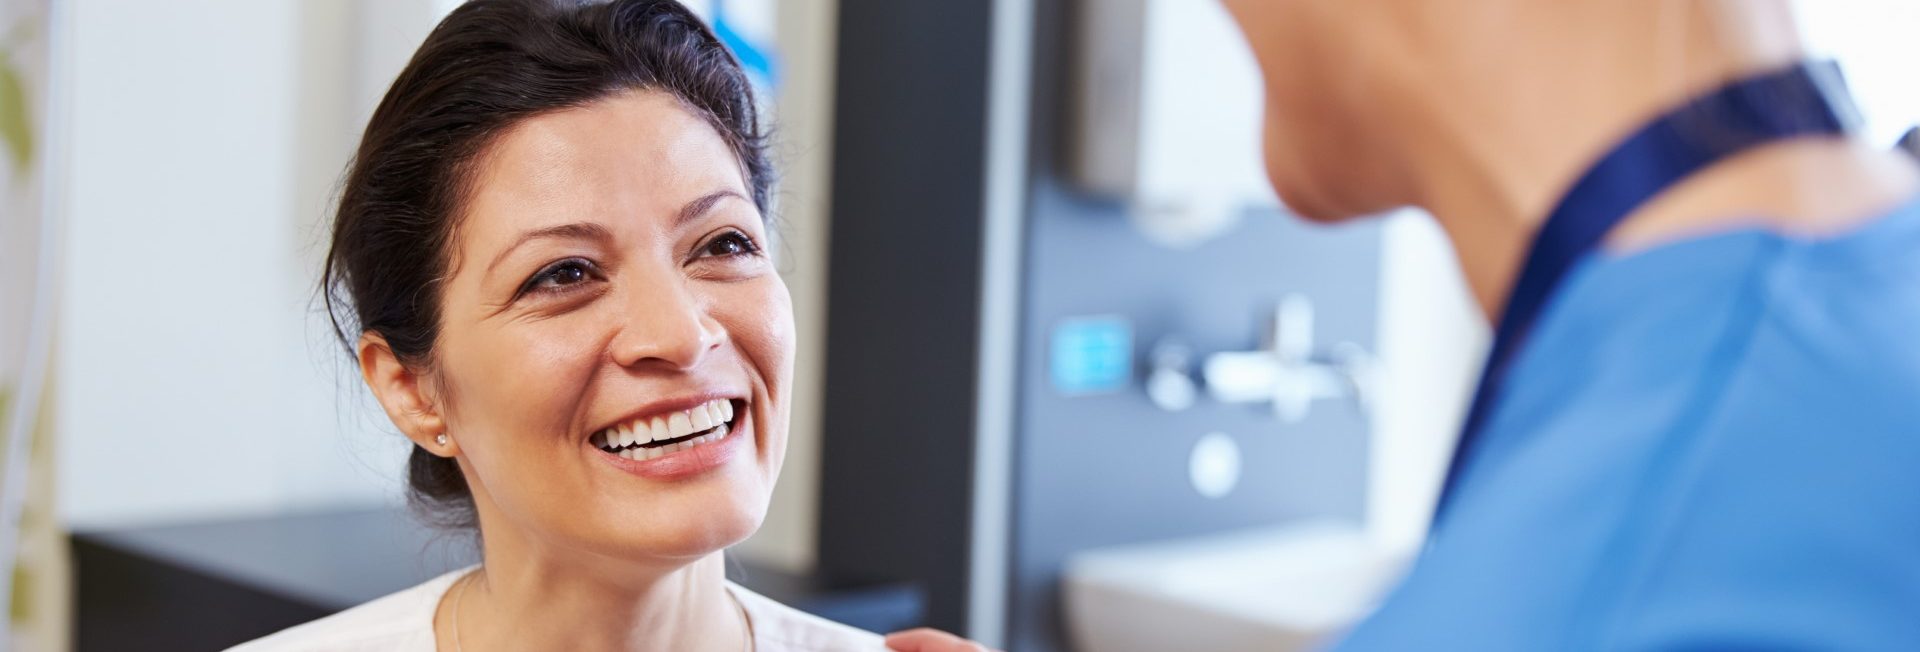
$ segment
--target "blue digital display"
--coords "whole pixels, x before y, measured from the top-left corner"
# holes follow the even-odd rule
[[[1051,337],[1050,374],[1055,389],[1063,394],[1080,395],[1120,391],[1130,384],[1133,366],[1131,325],[1126,320],[1116,317],[1088,317],[1067,320],[1056,326]]]

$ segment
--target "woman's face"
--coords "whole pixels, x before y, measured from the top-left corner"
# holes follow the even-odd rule
[[[785,452],[794,335],[790,299],[766,252],[767,233],[736,158],[716,130],[666,93],[635,92],[526,120],[502,135],[480,158],[465,212],[456,230],[430,386],[488,532],[502,527],[543,544],[630,559],[689,560],[743,540],[760,525]]]

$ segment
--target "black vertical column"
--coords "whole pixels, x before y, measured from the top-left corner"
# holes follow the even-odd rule
[[[842,0],[840,6],[833,170],[819,560],[822,573],[847,580],[913,580],[926,590],[929,625],[962,632],[966,610],[983,224],[983,195],[991,1]]]

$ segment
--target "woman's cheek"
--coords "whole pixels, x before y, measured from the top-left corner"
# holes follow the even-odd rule
[[[796,335],[790,295],[783,279],[774,274],[769,274],[758,291],[757,296],[749,305],[760,308],[752,321],[762,331],[756,335],[762,340],[760,354],[771,368],[763,370],[769,383],[775,385],[775,390],[783,392],[790,380],[796,352]]]
[[[723,325],[740,357],[756,384],[764,384],[770,410],[769,417],[783,424],[789,410],[787,397],[792,378],[795,356],[795,331],[790,296],[783,280],[776,274],[769,273],[763,277],[744,282],[726,285],[716,296],[714,317]]]
[[[600,356],[594,353],[593,335],[603,329],[605,318],[586,311],[543,320],[504,322],[495,328],[479,329],[459,343],[459,351],[469,363],[453,370],[462,388],[460,402],[469,419],[480,421],[489,429],[503,433],[550,433],[569,442],[573,433],[565,432],[578,408]],[[499,443],[504,446],[542,442],[545,438],[530,437]]]
[[[605,350],[619,326],[622,315],[618,314],[615,302],[608,301],[571,314],[530,324],[521,335],[521,341],[513,349],[517,358],[513,363],[517,369],[534,370],[546,375],[550,382],[570,384],[579,389],[605,359]]]

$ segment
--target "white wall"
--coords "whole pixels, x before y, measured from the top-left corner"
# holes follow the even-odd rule
[[[1920,3],[1913,0],[1795,0],[1794,7],[1804,31],[1810,52],[1840,61],[1867,121],[1866,136],[1877,143],[1890,144],[1920,120]]]
[[[188,0],[160,3],[81,0],[73,5],[71,146],[57,376],[60,514],[75,528],[389,502],[397,499],[404,445],[370,404],[311,301],[329,194],[365,116],[365,94],[354,92],[369,45],[355,35],[362,4],[289,0]],[[431,22],[416,25],[409,51]]]
[[[1373,406],[1373,438],[1369,453],[1367,527],[1375,541],[1389,550],[1411,552],[1421,544],[1490,340],[1490,329],[1468,291],[1449,241],[1431,217],[1417,210],[1405,210],[1389,217],[1383,230],[1380,300],[1377,321],[1378,365]]]

